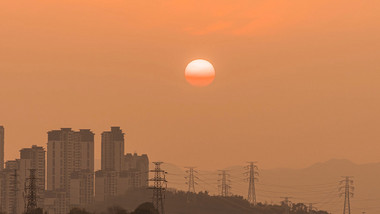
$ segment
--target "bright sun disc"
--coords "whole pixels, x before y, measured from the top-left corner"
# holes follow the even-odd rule
[[[194,60],[188,64],[185,70],[185,75],[186,79],[191,85],[198,86],[206,86],[212,83],[215,77],[215,71],[213,65],[209,62],[205,60],[201,59],[196,59],[198,60]]]

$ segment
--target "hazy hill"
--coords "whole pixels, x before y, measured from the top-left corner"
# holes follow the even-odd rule
[[[188,193],[181,191],[169,191],[166,193],[165,208],[165,213],[168,214],[253,214],[251,213],[260,214],[286,214],[288,209],[290,214],[329,214],[324,211],[315,211],[309,212],[308,206],[301,203],[295,204],[288,208],[288,207],[283,204],[273,205],[260,203],[256,206],[252,206],[245,200],[239,196],[222,197],[218,196],[211,196],[206,193],[191,194],[191,200],[188,200]],[[121,196],[116,197],[105,203],[97,203],[88,210],[92,212],[106,214],[125,214],[128,212],[121,210],[131,210],[139,204],[143,203],[149,199],[152,194],[151,190],[143,189],[144,190],[131,191]],[[143,213],[152,213],[150,212],[140,212]]]
[[[341,213],[343,206],[343,198],[339,198],[339,181],[343,179],[342,176],[354,176],[355,195],[351,202],[352,213],[361,213],[364,211],[368,214],[380,212],[380,163],[362,164],[356,164],[346,160],[333,159],[329,161],[321,163],[317,163],[309,167],[302,169],[272,169],[268,170],[262,169],[259,170],[260,175],[256,187],[258,201],[279,204],[283,197],[290,197],[292,202],[314,203],[314,207],[334,213]],[[232,193],[245,196],[247,195],[247,182],[245,181],[244,166],[235,166],[227,168],[231,175],[230,179],[232,188]],[[212,194],[218,194],[218,177],[216,171],[199,171],[198,190],[207,190]],[[169,187],[186,190],[183,177],[186,175],[183,169],[167,163],[164,167],[168,172]]]

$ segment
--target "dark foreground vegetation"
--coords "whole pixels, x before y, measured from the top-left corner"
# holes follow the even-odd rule
[[[131,212],[127,212],[126,210],[121,207],[117,206],[109,207],[106,212],[101,212],[103,213],[116,214],[159,214],[155,208],[154,207],[152,203],[148,202],[146,202],[137,207],[135,211]],[[91,214],[91,212],[87,211],[88,210],[75,208],[71,210],[69,214]]]
[[[191,194],[188,201],[188,194],[181,191],[169,191],[166,193],[165,208],[165,213],[168,214],[254,214],[287,214],[289,210],[289,214],[329,214],[325,211],[309,211],[308,207],[301,203],[295,203],[290,205],[289,208],[284,204],[278,204],[276,205],[260,203],[253,207],[244,199],[240,196],[223,197],[217,196],[211,196],[206,192],[202,192],[195,194]],[[113,198],[107,202],[101,204],[97,204],[85,210],[81,209],[73,209],[70,214],[88,214],[92,213],[109,214],[158,214],[151,203],[146,203],[147,201],[151,201],[151,191],[147,190],[140,190],[138,191],[131,191],[122,196]]]

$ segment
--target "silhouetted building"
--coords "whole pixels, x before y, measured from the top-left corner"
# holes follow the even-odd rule
[[[111,131],[106,131],[102,133],[101,146],[101,168],[102,170],[113,171],[121,171],[123,166],[122,167],[123,162],[124,152],[124,134],[120,128],[121,127],[111,127]]]
[[[30,160],[30,165],[31,169],[35,169],[36,170],[36,174],[37,194],[37,205],[39,206],[43,206],[43,195],[45,188],[45,162],[46,164],[45,157],[45,150],[43,147],[39,147],[39,146],[34,145],[30,148],[24,148],[20,150],[20,159],[23,160]]]
[[[100,170],[95,173],[95,201],[99,202],[106,201],[110,199],[115,196],[124,195],[128,190],[135,189],[144,188],[148,187],[149,160],[146,154],[140,156],[136,154],[128,154],[124,156],[122,165],[123,165],[122,171],[108,170]]]
[[[73,174],[84,171],[88,171],[92,175],[89,182],[93,184],[94,160],[94,133],[87,129],[82,129],[78,132],[71,130],[71,128],[63,128],[60,130],[55,130],[48,132],[47,155],[47,190],[56,192],[51,193],[52,196],[56,195],[57,197],[62,198],[62,192],[65,192],[66,197],[65,200],[65,209],[59,207],[54,214],[67,214],[71,206],[70,197],[71,196],[70,191],[71,191],[70,184],[75,182],[71,180]],[[94,190],[93,189],[88,191],[90,195],[87,197],[93,197]]]
[[[25,204],[24,201],[24,196],[23,192],[26,179],[29,178],[29,173],[30,173],[29,169],[31,169],[31,161],[28,159],[15,159],[17,160],[7,161],[6,164],[6,168],[0,172],[0,184],[1,188],[0,199],[0,210],[5,213],[10,214],[20,214],[24,213]]]
[[[67,207],[66,208],[67,202],[66,192],[57,190],[52,191],[46,190],[44,196],[44,211],[49,214],[66,213]]]
[[[5,132],[4,131],[4,127],[2,126],[0,126],[0,172],[3,168],[4,170],[4,136]]]
[[[17,181],[14,176],[17,172],[18,171],[5,169],[0,172],[0,211],[3,213],[14,213],[14,208],[18,207],[17,206],[16,201],[16,197],[15,196],[17,195],[16,188]]]
[[[87,206],[91,204],[93,204],[94,198],[94,172],[89,170],[83,170],[81,171],[77,171],[71,174],[70,183],[70,204],[71,208],[82,208]]]
[[[128,171],[131,177],[132,175],[133,179],[133,188],[141,188],[148,187],[149,171],[149,159],[147,155],[143,154],[140,156],[135,153],[132,155],[131,153],[127,153],[124,157],[124,166],[123,171]]]
[[[120,190],[118,190],[119,176],[119,172],[115,171],[100,170],[95,172],[95,201],[97,202],[101,202],[106,201],[111,198],[113,197],[121,194]]]

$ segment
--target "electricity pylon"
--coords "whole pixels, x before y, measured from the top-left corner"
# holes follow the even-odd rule
[[[249,201],[251,205],[256,205],[256,198],[255,185],[255,181],[257,181],[257,176],[260,174],[255,170],[258,170],[258,168],[256,164],[256,162],[248,162],[248,164],[246,167],[247,171],[246,174],[248,177],[249,184],[248,191],[248,201]]]
[[[165,193],[167,186],[166,173],[165,171],[161,169],[161,164],[164,162],[154,162],[152,163],[156,165],[154,170],[150,170],[150,172],[154,172],[154,176],[152,179],[148,179],[154,183],[153,187],[150,187],[150,189],[153,189],[153,195],[152,200],[155,207],[158,210],[159,214],[164,214],[165,209],[164,208]]]
[[[230,175],[227,172],[227,170],[219,170],[220,174],[219,172],[220,179],[218,181],[222,183],[219,185],[218,186],[220,189],[221,190],[220,195],[223,197],[227,197],[231,194],[230,193],[231,186],[229,185],[230,181],[229,179],[228,179]]]
[[[188,175],[184,178],[188,180],[187,181],[186,184],[188,185],[187,200],[187,202],[190,202],[191,200],[191,196],[195,193],[196,193],[195,189],[195,185],[198,184],[195,180],[195,179],[199,179],[198,178],[195,174],[198,173],[195,169],[195,167],[184,167],[187,169],[186,172]]]
[[[345,176],[343,180],[340,181],[340,185],[341,185],[339,189],[340,193],[340,197],[342,197],[344,194],[344,203],[343,214],[351,214],[350,201],[350,197],[352,197],[354,196],[353,191],[354,191],[353,182],[353,177],[351,176]],[[344,189],[344,193],[343,191]]]
[[[29,169],[29,178],[26,179],[25,184],[25,203],[26,201],[25,208],[26,214],[33,213],[33,212],[37,207],[37,194],[38,190],[37,186],[36,169]]]

